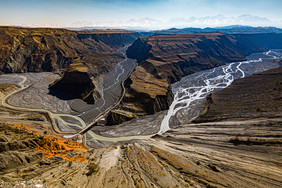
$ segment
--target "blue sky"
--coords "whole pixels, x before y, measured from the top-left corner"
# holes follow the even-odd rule
[[[206,27],[230,25],[236,24],[258,26],[273,26],[282,27],[282,0],[0,0],[0,25],[10,25],[29,26],[34,27],[38,26],[47,27],[81,27],[85,26],[104,27],[132,28],[159,29],[173,27]]]

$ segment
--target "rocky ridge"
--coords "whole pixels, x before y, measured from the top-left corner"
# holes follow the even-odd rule
[[[62,69],[67,68],[70,63],[77,58],[81,59],[90,66],[99,66],[104,65],[105,68],[111,68],[113,62],[117,63],[119,59],[119,55],[116,54],[116,49],[132,42],[140,35],[138,33],[120,30],[116,31],[112,30],[100,31],[72,31],[64,29],[38,28],[32,28],[0,27],[0,69],[2,73],[23,72],[56,71]],[[104,56],[111,55],[111,62]],[[101,56],[101,60],[97,59]]]
[[[79,98],[84,100],[88,103],[93,104],[98,97],[99,99],[99,90],[94,86],[103,75],[111,71],[123,58],[116,50],[134,41],[139,35],[138,33],[120,30],[94,31],[72,31],[64,29],[36,28],[26,28],[4,27],[0,27],[0,73],[25,72],[35,72],[48,71],[57,72],[64,75],[64,78],[58,81],[49,88],[53,89],[50,93],[62,98]]]
[[[137,59],[139,65],[131,75],[127,81],[127,85],[128,89],[122,102],[118,108],[119,110],[128,111],[128,114],[133,113],[137,115],[152,114],[159,111],[168,109],[172,99],[170,88],[170,84],[180,80],[184,76],[203,70],[208,69],[231,62],[245,60],[245,57],[251,53],[265,51],[272,48],[282,48],[282,34],[245,34],[231,35],[220,33],[196,33],[194,34],[156,35],[145,37],[140,37],[128,48],[127,53],[128,57]]]
[[[96,99],[100,97],[100,94],[94,84],[94,78],[92,77],[90,78],[88,74],[88,67],[82,62],[78,60],[74,60],[70,65],[68,69],[64,72],[62,77],[60,78],[62,79],[57,80],[49,86],[50,94],[58,96],[61,98],[70,99],[80,98],[88,103],[92,103],[91,104],[95,103]]]
[[[0,151],[0,155],[5,160],[1,160],[2,173],[0,173],[0,185],[10,187],[20,184],[32,185],[37,184],[54,187],[152,187],[277,187],[281,187],[281,175],[279,171],[281,151],[281,132],[280,128],[281,116],[274,106],[266,105],[264,109],[264,116],[259,118],[255,116],[251,119],[235,114],[231,117],[211,122],[213,116],[206,116],[201,123],[194,123],[182,126],[172,130],[160,136],[155,136],[149,139],[137,141],[131,141],[120,143],[101,142],[98,148],[86,151],[64,153],[62,157],[62,152],[67,151],[67,145],[49,155],[48,147],[41,142],[53,132],[43,132],[48,124],[44,118],[34,114],[27,115],[19,113],[16,117],[9,111],[1,111],[0,115],[1,125],[0,134],[1,138],[0,143],[6,149]],[[269,102],[276,103],[277,97],[271,97],[279,87],[276,83],[278,78],[282,73],[280,68],[245,78],[235,84],[216,93],[221,98],[222,103],[235,107],[239,103],[229,105],[228,100],[236,94],[249,91],[249,84],[260,86],[258,76],[266,77],[267,83],[271,83],[268,88],[262,91],[264,98],[270,98]],[[212,112],[216,114],[215,110],[221,109],[222,104],[215,101],[203,116]],[[7,123],[11,117],[16,122],[20,121],[31,125],[20,128],[14,124]],[[257,92],[251,92],[245,98],[256,98]],[[84,162],[75,157],[84,157],[83,153],[88,154]],[[241,108],[249,106],[244,100],[240,104]],[[20,154],[12,149],[22,146]],[[27,133],[33,136],[36,131],[40,136],[26,137]],[[10,160],[22,168],[18,168],[12,163],[6,163]],[[260,106],[261,101],[257,100],[252,102]],[[50,144],[56,147],[56,138]],[[35,149],[39,146],[45,150]],[[256,110],[250,112],[256,114]],[[67,158],[72,156],[74,160]],[[237,91],[239,86],[241,91]],[[29,158],[25,157],[27,153]]]

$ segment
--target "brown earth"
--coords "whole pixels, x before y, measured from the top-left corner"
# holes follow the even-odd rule
[[[119,108],[120,109],[133,112],[137,115],[152,114],[159,111],[167,109],[171,103],[173,97],[170,88],[170,83],[180,80],[184,76],[199,71],[221,65],[227,62],[243,60],[244,56],[236,51],[236,42],[229,36],[212,32],[211,34],[195,34],[173,35],[161,35],[145,37],[140,37],[128,48],[127,53],[128,57],[137,59],[139,65],[128,80],[128,86],[129,88]]]
[[[197,33],[193,34],[155,35],[147,37],[140,37],[127,49],[127,57],[137,59],[139,65],[127,81],[127,85],[128,89],[122,102],[118,109],[121,110],[135,113],[137,115],[151,114],[168,108],[172,100],[172,95],[170,89],[170,84],[175,82],[187,75],[203,70],[212,68],[230,62],[245,60],[246,56],[254,52],[265,51],[269,48],[282,48],[281,43],[277,42],[282,40],[282,35],[276,34],[257,34],[231,35],[220,33]]]
[[[0,156],[2,160],[0,160],[0,186],[13,187],[22,183],[28,185],[42,184],[53,187],[185,187],[238,187],[242,188],[255,187],[281,187],[281,126],[282,118],[279,110],[280,104],[275,94],[280,85],[282,70],[278,68],[235,81],[231,86],[218,92],[213,96],[218,96],[222,100],[213,102],[207,110],[205,114],[200,117],[202,122],[185,125],[172,130],[161,136],[155,136],[151,139],[118,143],[100,142],[96,148],[87,150],[78,144],[64,139],[50,131],[48,122],[44,116],[33,113],[25,114],[2,109],[0,115],[0,143],[1,147]],[[265,98],[270,105],[263,106],[263,116],[257,116],[258,111],[252,111],[253,107],[248,107],[250,101],[258,107],[263,100],[247,100],[257,98]],[[211,110],[214,114],[222,114],[224,118],[219,118],[215,122],[213,116],[207,116]],[[222,108],[224,102],[226,113],[234,114],[226,119]],[[238,113],[234,113],[237,105],[242,109],[249,109]],[[258,93],[249,87],[256,87],[262,94],[258,97]],[[240,101],[235,100],[242,93],[246,95]],[[231,98],[238,102],[233,104]],[[248,116],[241,116],[247,112]],[[233,107],[231,110],[225,106]],[[213,110],[220,110],[217,113]]]
[[[63,29],[39,28],[0,27],[0,69],[2,73],[19,72],[29,72],[52,71],[59,70],[63,68],[67,68],[70,63],[76,58],[83,59],[84,62],[90,66],[98,66],[103,65],[107,68],[112,67],[111,63],[117,63],[120,55],[116,54],[116,49],[121,47],[134,41],[139,35],[138,33],[120,30],[90,31],[74,31]],[[111,58],[105,58],[109,54]]]
[[[99,142],[97,149],[86,149],[78,143],[68,141],[50,131],[50,124],[44,116],[34,113],[24,113],[1,109],[0,114],[0,143],[1,147],[0,156],[0,187],[9,187],[22,186],[21,183],[35,185],[38,181],[46,186],[59,187],[192,187],[281,187],[281,122],[281,68],[279,68],[236,81],[227,88],[211,96],[206,105],[205,113],[196,120],[202,123],[188,124],[172,130],[161,136],[156,136],[150,139],[138,141],[130,141],[122,143]],[[75,62],[68,70],[85,73],[86,68],[79,62]],[[14,89],[2,89],[0,98]],[[137,96],[140,101],[144,95],[141,91]],[[144,113],[143,107],[138,108],[134,107]],[[149,90],[150,85],[145,83],[145,87]],[[157,97],[156,93],[146,95]],[[134,80],[129,81],[128,85],[133,84]],[[3,88],[10,88],[10,86],[3,85]],[[150,80],[156,77],[150,75]],[[128,103],[129,108],[133,107]],[[162,104],[161,99],[158,104]]]
[[[89,70],[87,66],[82,62],[77,59],[73,61],[70,65],[68,69],[64,72],[62,77],[54,82],[55,83],[50,84],[49,88],[50,90],[50,94],[57,95],[55,96],[60,96],[61,98],[70,99],[80,98],[82,99],[88,103],[95,103],[95,98],[100,97],[100,95],[99,91],[95,90],[94,79],[94,78],[89,76],[88,73]],[[64,95],[67,94],[68,96],[61,96],[59,95]]]
[[[282,113],[282,67],[266,71],[265,72],[240,79],[235,80],[230,86],[216,93],[212,94],[208,98],[206,105],[206,109],[203,115],[202,115],[195,120],[195,122],[210,121],[215,121],[234,118],[247,118],[252,119],[250,118],[277,117],[275,116],[281,117]]]
[[[89,103],[94,103],[97,97],[99,97],[99,92],[94,90],[95,80],[90,81],[90,77],[98,78],[112,70],[123,57],[115,50],[133,42],[139,35],[138,33],[120,30],[74,31],[63,29],[39,28],[0,27],[0,73],[23,72],[59,71],[59,73],[66,70],[65,78],[59,81],[52,88],[59,90],[64,95],[69,92],[70,98],[80,98]],[[58,94],[58,92],[51,91],[51,93]],[[78,82],[80,78],[82,81]],[[57,97],[63,97],[59,95]]]
[[[17,87],[15,84],[7,83],[0,83],[0,92],[7,92]]]

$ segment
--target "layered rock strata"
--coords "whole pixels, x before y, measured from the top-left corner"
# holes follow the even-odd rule
[[[194,34],[156,35],[145,37],[140,37],[128,48],[127,53],[128,57],[137,59],[139,65],[128,80],[128,89],[122,102],[118,109],[131,112],[137,115],[151,114],[168,108],[172,100],[170,88],[170,84],[180,80],[184,76],[203,70],[208,69],[231,62],[245,60],[246,56],[254,52],[265,51],[271,48],[282,48],[282,34],[243,34],[231,35],[220,33],[196,33]]]
[[[211,94],[207,99],[205,107],[204,113],[195,120],[195,122],[210,121],[215,121],[234,118],[259,118],[268,117],[281,117],[282,107],[282,97],[281,93],[282,89],[282,67],[266,71],[262,73],[253,75],[245,78],[236,80],[228,87],[216,93]]]
[[[87,64],[94,65],[104,64],[108,61],[100,61],[96,58],[100,56],[104,56],[108,54],[116,54],[116,49],[133,42],[139,35],[138,33],[120,30],[116,31],[112,30],[100,31],[72,31],[64,29],[38,28],[32,28],[0,27],[0,73],[23,72],[55,71],[59,69],[66,68],[74,59],[83,58]],[[111,66],[109,61],[106,65]]]
[[[260,79],[257,74],[240,80],[240,88],[236,82],[214,95],[221,97],[220,101],[214,102],[206,112],[211,111],[215,114],[223,115],[224,121],[208,122],[215,119],[210,115],[200,123],[184,125],[159,136],[155,136],[149,139],[125,141],[116,143],[96,141],[96,148],[87,150],[79,144],[56,135],[48,128],[50,125],[44,116],[32,112],[25,114],[5,109],[0,112],[0,187],[31,186],[40,185],[48,187],[169,187],[281,187],[281,173],[278,173],[281,165],[281,112],[279,102],[280,98],[275,91],[280,89],[281,68],[259,74]],[[241,109],[252,109],[246,101],[252,101],[252,104],[263,106],[263,116],[259,117],[255,116],[251,118],[241,116],[245,111],[235,114],[226,107],[236,107],[238,103]],[[230,105],[230,98],[238,97],[242,100]],[[271,105],[263,105],[261,100],[252,100],[257,97],[266,100]],[[223,112],[221,100],[225,105],[225,112]],[[233,115],[226,119],[224,113]],[[251,114],[261,113],[250,110]],[[1,93],[6,96],[8,91]],[[262,92],[260,96],[257,91]],[[12,121],[16,123],[6,123]]]

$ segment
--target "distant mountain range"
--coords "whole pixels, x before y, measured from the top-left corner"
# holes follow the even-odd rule
[[[282,33],[282,29],[281,28],[273,27],[257,27],[238,25],[229,25],[231,26],[217,27],[197,28],[190,27],[184,28],[174,28],[159,30],[143,31],[138,29],[130,28],[125,28],[128,30],[139,32],[139,34],[146,37],[151,35],[158,34],[172,34],[191,33],[212,32],[219,32],[232,34],[249,33]],[[67,28],[65,29],[74,30],[90,31],[93,30],[120,30],[120,29],[101,27],[80,27],[78,28]]]
[[[231,34],[238,33],[282,33],[282,29],[281,28],[271,27],[256,27],[237,25],[232,25],[230,26],[219,27],[209,28],[211,27],[203,28],[193,28],[191,27],[179,29],[175,28],[171,28],[166,30],[159,30],[154,32],[157,33],[167,33],[171,34],[182,33],[190,33],[209,32],[214,32],[233,33]]]

